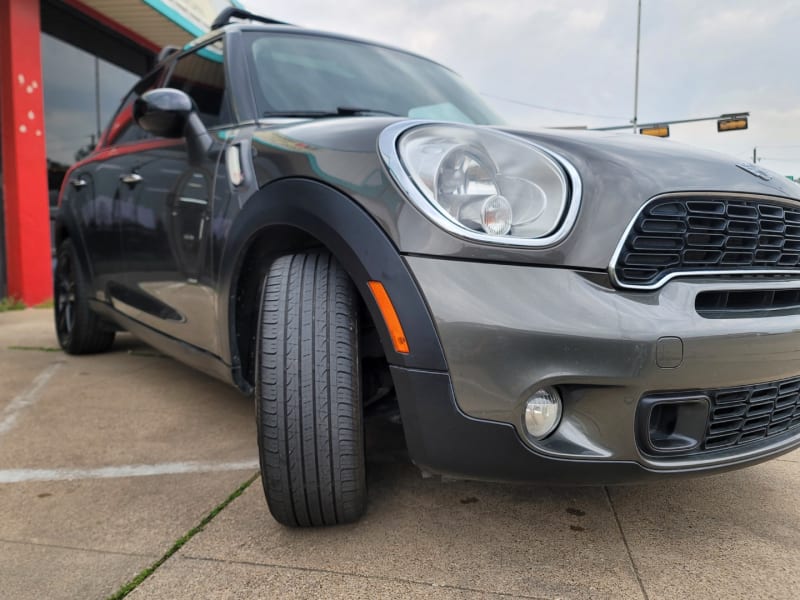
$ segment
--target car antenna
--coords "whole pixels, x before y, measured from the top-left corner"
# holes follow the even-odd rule
[[[292,24],[255,14],[236,7],[227,7],[221,11],[211,25],[211,30],[215,30],[228,24],[234,18],[270,24],[289,25]]]

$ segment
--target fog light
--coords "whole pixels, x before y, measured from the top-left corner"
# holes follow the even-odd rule
[[[558,426],[562,411],[562,404],[560,396],[554,388],[543,388],[535,392],[528,400],[525,407],[525,426],[530,435],[537,439],[542,439],[551,433]]]

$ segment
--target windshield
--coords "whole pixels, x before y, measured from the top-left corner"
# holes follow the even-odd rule
[[[276,116],[391,115],[476,124],[501,124],[502,120],[453,72],[433,62],[399,51],[360,42],[298,34],[262,34],[250,33],[249,37],[251,66],[254,73],[257,108],[263,117]]]

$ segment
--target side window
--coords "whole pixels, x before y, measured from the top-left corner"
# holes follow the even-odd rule
[[[182,90],[192,98],[197,106],[199,114],[206,127],[213,127],[226,124],[232,120],[225,97],[225,78],[223,58],[223,42],[220,40],[202,47],[191,53],[179,58],[170,76],[166,87]]]
[[[106,136],[105,145],[117,145],[154,137],[140,128],[133,119],[133,104],[135,100],[147,91],[158,87],[164,76],[164,70],[160,69],[142,79],[126,97],[108,127]]]

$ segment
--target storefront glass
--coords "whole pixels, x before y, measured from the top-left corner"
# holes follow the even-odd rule
[[[41,33],[44,92],[48,179],[51,206],[56,202],[59,189],[65,173],[70,165],[86,156],[94,147],[102,130],[110,119],[122,98],[140,77],[94,55],[47,34]]]

